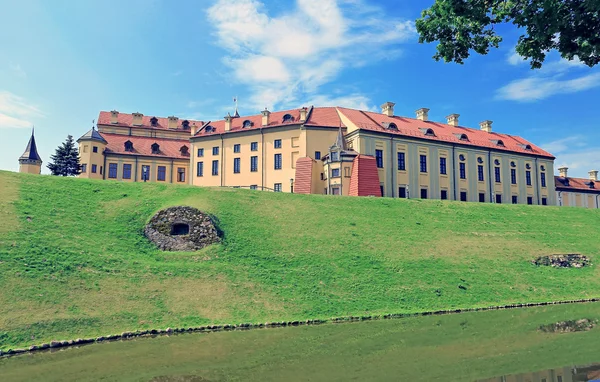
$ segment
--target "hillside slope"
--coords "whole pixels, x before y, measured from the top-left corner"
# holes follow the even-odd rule
[[[600,211],[570,208],[501,205],[379,198],[360,198],[283,194],[234,189],[205,189],[192,187],[137,183],[131,184],[0,172],[0,349],[52,340],[102,335],[144,328],[178,327],[214,323],[257,322],[353,315],[409,312],[579,298],[600,297],[600,273],[595,265],[582,269],[556,269],[532,266],[530,260],[539,255],[557,253],[580,253],[590,256],[595,264],[600,254]],[[190,205],[216,215],[225,234],[224,241],[196,253],[167,253],[156,250],[143,236],[144,223],[159,209],[175,205]]]

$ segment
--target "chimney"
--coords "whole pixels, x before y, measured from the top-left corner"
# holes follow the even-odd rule
[[[306,107],[302,107],[300,110],[300,122],[306,122],[308,109]]]
[[[558,169],[560,177],[567,178],[568,172],[568,167],[564,166],[560,167]]]
[[[134,126],[138,126],[142,125],[142,120],[143,114],[137,112],[132,114],[133,118],[132,121],[132,125]]]
[[[195,122],[193,122],[190,130],[191,134],[191,136],[195,136],[199,128],[199,126],[197,126]]]
[[[176,129],[177,127],[178,121],[178,117],[173,116],[169,116],[168,119],[168,128],[171,129]]]
[[[485,120],[480,123],[480,130],[490,133],[492,132],[492,125],[493,121],[489,120]]]
[[[382,113],[390,117],[394,116],[394,109],[395,103],[391,102],[387,102],[382,105],[381,104]]]
[[[225,121],[225,131],[227,132],[231,130],[232,122],[233,117],[228,113],[228,115],[224,117]]]
[[[451,114],[446,117],[447,120],[447,124],[453,126],[459,126],[459,114]]]
[[[111,112],[111,116],[110,123],[113,124],[117,124],[118,122],[119,111],[114,110],[112,111]]]
[[[265,108],[265,110],[261,112],[262,116],[262,126],[268,126],[269,122],[269,119],[271,112],[266,109],[268,108]]]
[[[428,121],[428,113],[430,109],[426,108],[421,108],[417,110],[416,111],[416,118],[419,120],[424,121]]]
[[[598,181],[598,170],[592,170],[588,172],[590,180],[595,182]]]

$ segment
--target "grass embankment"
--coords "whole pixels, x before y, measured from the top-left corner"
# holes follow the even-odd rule
[[[0,173],[0,350],[51,341],[110,334],[145,328],[181,327],[206,324],[273,321],[367,314],[394,313],[593,297],[600,297],[600,272],[596,266],[582,269],[557,269],[533,266],[529,261],[540,255],[556,253],[580,253],[591,257],[594,264],[600,254],[599,243],[600,211],[571,208],[499,205],[434,201],[294,195],[229,189],[206,189],[155,184],[137,184]],[[225,234],[224,242],[195,253],[165,253],[157,250],[142,235],[144,224],[157,210],[174,205],[191,205],[216,215]]]

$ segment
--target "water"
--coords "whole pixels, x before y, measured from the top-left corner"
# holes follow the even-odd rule
[[[600,303],[522,309],[337,324],[201,334],[187,334],[104,343],[41,353],[28,354],[0,360],[0,381],[25,381],[32,380],[55,381],[193,381],[197,382],[238,381],[472,381],[575,382],[600,379],[600,328],[574,333],[546,333],[538,330],[539,326],[570,319],[600,319]]]

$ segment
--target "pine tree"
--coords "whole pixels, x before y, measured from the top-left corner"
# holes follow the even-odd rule
[[[51,161],[47,166],[53,175],[59,176],[74,176],[80,174],[80,168],[78,150],[75,146],[72,135],[68,135],[66,141],[56,149],[56,153],[51,156]]]

